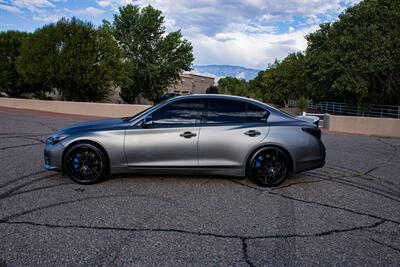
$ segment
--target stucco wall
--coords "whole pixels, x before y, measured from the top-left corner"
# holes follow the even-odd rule
[[[54,112],[67,114],[84,115],[88,116],[111,117],[119,117],[130,116],[136,114],[151,106],[148,105],[140,105],[118,104],[98,103],[76,102],[61,101],[39,100],[24,99],[8,98],[0,98],[0,106],[5,107],[22,109],[26,109],[50,112]]]
[[[327,130],[331,131],[358,134],[362,134],[378,136],[387,137],[395,137],[400,138],[400,119],[382,118],[361,117],[351,116],[336,116],[325,114],[324,117],[324,126]]]

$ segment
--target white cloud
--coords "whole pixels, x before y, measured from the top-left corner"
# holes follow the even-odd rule
[[[32,19],[36,21],[39,21],[49,23],[55,22],[61,19],[62,17],[61,15],[57,14],[52,14],[42,13],[44,14],[39,14],[33,15]]]
[[[283,59],[289,52],[301,51],[306,48],[307,43],[303,36],[317,29],[317,25],[308,28],[287,33],[276,34],[272,33],[268,33],[252,35],[240,32],[219,33],[212,37],[201,34],[196,35],[190,39],[193,44],[195,52],[197,64],[209,64],[213,62],[217,62],[221,64],[237,65],[261,69],[265,68],[276,59]]]
[[[73,9],[75,10],[68,9],[64,9],[66,12],[71,14],[75,16],[88,16],[95,17],[99,16],[104,13],[104,11],[100,9],[93,7],[86,7],[88,8],[78,9]]]
[[[0,9],[3,10],[10,12],[21,12],[21,11],[18,7],[14,6],[7,5],[3,4],[0,4]]]
[[[245,73],[243,72],[241,72],[237,74],[236,77],[236,78],[241,79],[245,79]]]
[[[102,7],[105,8],[103,7],[107,7],[111,5],[111,1],[109,0],[101,0],[97,1],[97,4]]]
[[[47,8],[54,8],[55,6],[51,1],[47,0],[14,0],[10,3],[12,3],[17,7],[23,9],[21,8],[25,8],[31,11],[32,12],[40,12]]]
[[[112,7],[110,8],[115,11],[119,8],[117,7],[123,6],[129,4],[136,4],[134,3],[138,1],[128,0],[97,0],[96,2],[99,6],[103,8],[110,7]],[[135,3],[138,4],[140,3]]]
[[[135,4],[146,5],[150,4],[162,10],[167,16],[176,19],[180,17],[184,18],[189,22],[200,22],[214,21],[214,16],[224,23],[258,18],[278,20],[290,20],[295,16],[309,16],[325,14],[329,12],[336,12],[342,10],[343,3],[347,4],[359,2],[360,0],[266,0],[226,0],[222,1],[210,0],[198,0],[194,1],[180,0],[139,0],[132,2]],[[97,3],[105,2],[115,5],[123,5],[133,1],[125,0],[101,0]]]

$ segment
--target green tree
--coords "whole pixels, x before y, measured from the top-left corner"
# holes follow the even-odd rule
[[[300,53],[293,53],[288,56],[282,61],[276,61],[265,71],[260,73],[257,78],[260,90],[263,92],[263,100],[269,102],[286,106],[289,100],[298,98],[306,94],[306,81],[304,75],[304,54]]]
[[[210,86],[208,89],[207,87],[206,93],[209,94],[218,94],[219,92],[218,87],[214,85]]]
[[[311,98],[315,101],[342,101],[354,104],[387,104],[400,105],[400,2],[388,0],[365,0],[341,13],[337,22],[321,24],[319,30],[306,36],[308,46],[304,54],[298,53],[290,55],[281,62],[277,61],[264,72],[259,74],[255,80],[250,82],[251,91],[263,91],[263,100],[285,105],[288,99],[297,99],[301,97]]]
[[[53,88],[59,89],[67,100],[80,101],[99,101],[109,94],[111,87],[119,85],[127,80],[125,68],[123,62],[123,55],[116,42],[108,30],[104,28],[96,28],[90,23],[73,18],[71,20],[63,19],[54,24],[50,24],[34,32],[31,37],[26,40],[21,48],[21,54],[17,62],[18,69],[26,81],[34,86],[38,92],[42,94]]]
[[[256,77],[252,80],[249,81],[249,90],[251,97],[255,98],[256,99],[263,100],[264,98],[264,96],[263,79],[262,79],[264,71],[260,71]]]
[[[344,101],[352,103],[400,104],[400,1],[384,0],[366,0],[348,9],[339,16],[339,20],[333,23],[323,24],[319,30],[307,36],[308,46],[306,53],[306,66],[305,73],[308,83],[308,88],[315,99],[324,100]]]
[[[114,15],[114,20],[112,24],[107,23],[115,38],[125,52],[126,59],[130,64],[129,76],[132,82],[129,86],[122,87],[121,97],[127,102],[133,102],[139,93],[145,97],[153,101],[158,101],[166,88],[177,81],[181,72],[190,70],[193,61],[192,46],[190,42],[182,37],[181,31],[177,31],[165,34],[164,18],[160,11],[150,6],[142,8],[132,5],[128,5],[123,7],[119,8],[119,14]]]
[[[249,84],[246,80],[242,80],[235,77],[227,77],[219,79],[218,84],[217,86],[220,93],[225,94],[235,95],[242,96],[249,96]]]
[[[29,84],[25,83],[23,79],[17,70],[16,65],[17,58],[20,53],[20,48],[24,40],[28,37],[27,33],[15,31],[9,31],[7,32],[0,32],[0,91],[7,93],[10,97],[21,97],[23,94],[28,92],[30,88]]]

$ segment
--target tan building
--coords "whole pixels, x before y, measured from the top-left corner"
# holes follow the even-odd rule
[[[180,80],[177,81],[175,85],[173,85],[166,89],[166,93],[177,93],[181,95],[196,94],[202,94],[206,93],[206,91],[210,86],[214,85],[214,78],[212,77],[197,74],[189,72],[185,72],[180,75]],[[114,88],[114,93],[109,96],[104,102],[119,103],[123,103],[123,100],[119,97],[120,88]],[[139,95],[136,99],[136,104],[145,104],[150,105],[154,103],[146,99]]]
[[[180,80],[174,85],[168,88],[168,93],[178,93],[182,95],[193,94],[202,94],[206,93],[206,91],[210,86],[214,85],[214,78],[212,77],[196,74],[188,72],[184,72],[184,73],[180,75]]]

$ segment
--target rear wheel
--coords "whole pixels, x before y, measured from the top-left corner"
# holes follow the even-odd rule
[[[283,182],[288,176],[289,172],[289,159],[286,153],[282,149],[275,147],[266,147],[257,151],[252,157],[249,162],[248,169],[248,177],[252,180],[257,184],[261,186],[268,187],[276,186]]]
[[[107,168],[108,164],[106,155],[101,149],[96,146],[92,144],[86,143],[79,143],[72,146],[66,153],[64,159],[64,170],[72,180],[78,183],[83,184],[91,184],[96,183],[102,180],[105,176],[107,172]]]

